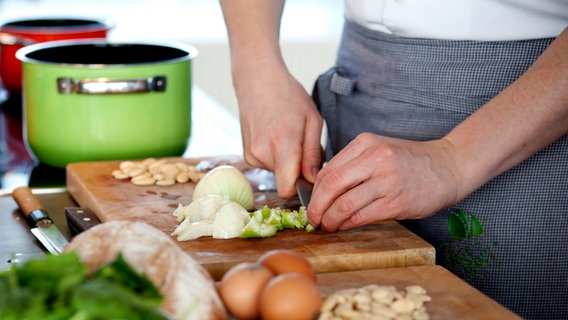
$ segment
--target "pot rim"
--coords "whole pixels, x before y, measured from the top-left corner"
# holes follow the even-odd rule
[[[58,66],[67,66],[91,68],[98,67],[112,68],[149,65],[178,62],[190,60],[196,57],[198,53],[197,49],[191,45],[179,42],[158,40],[160,41],[113,41],[106,39],[74,39],[72,40],[61,40],[38,43],[26,46],[20,49],[16,53],[16,58],[25,63]],[[65,63],[45,61],[27,57],[28,54],[44,49],[59,47],[74,46],[76,45],[108,45],[112,46],[129,45],[135,45],[158,46],[172,48],[187,52],[188,54],[182,57],[157,61],[135,63],[99,64]]]
[[[108,31],[112,29],[117,25],[111,19],[80,16],[41,16],[37,17],[16,18],[3,22],[0,26],[0,31],[8,33],[46,34],[69,34],[89,32],[104,30]],[[90,24],[61,26],[41,26],[11,25],[15,23],[22,23],[36,21],[40,20],[52,21],[61,20],[73,20],[91,22]]]

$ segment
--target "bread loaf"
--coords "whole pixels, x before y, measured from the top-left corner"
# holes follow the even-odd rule
[[[120,252],[129,264],[138,272],[146,276],[158,289],[163,294],[164,298],[161,308],[164,312],[171,315],[176,319],[224,319],[228,316],[215,287],[215,283],[207,271],[189,255],[181,250],[177,244],[167,235],[148,224],[141,222],[111,221],[94,227],[76,236],[64,251],[76,251],[83,263],[92,271],[104,264],[111,262]]]

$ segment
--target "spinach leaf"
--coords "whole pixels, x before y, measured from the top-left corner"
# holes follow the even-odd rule
[[[103,266],[93,274],[89,274],[87,268],[81,263],[77,253],[71,252],[56,256],[48,255],[40,259],[31,260],[21,265],[14,265],[9,269],[0,272],[0,318],[8,320],[15,319],[34,319],[57,320],[61,319],[84,320],[109,319],[166,319],[158,310],[163,297],[148,279],[136,272],[120,255],[112,262]]]

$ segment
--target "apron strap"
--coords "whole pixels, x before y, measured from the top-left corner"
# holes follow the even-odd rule
[[[351,94],[351,93],[355,87],[355,85],[356,81],[354,79],[350,79],[342,76],[341,76],[337,72],[333,73],[331,77],[330,90],[338,94],[347,96]]]

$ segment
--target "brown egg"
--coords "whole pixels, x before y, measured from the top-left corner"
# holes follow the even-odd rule
[[[322,298],[318,287],[312,280],[303,275],[296,273],[285,273],[272,278],[266,285],[260,298],[260,314],[263,320],[287,320],[291,319],[300,320],[309,320],[317,318],[322,305]]]
[[[258,263],[262,264],[270,270],[276,275],[293,272],[299,273],[304,275],[316,282],[317,282],[317,275],[311,263],[303,256],[291,250],[284,249],[270,250],[258,259]]]
[[[257,263],[244,262],[232,267],[223,277],[220,282],[218,288],[219,294],[229,312],[234,316],[241,319],[254,319],[259,317],[259,305],[258,303],[260,295],[264,287],[267,283],[274,275],[270,270]]]

